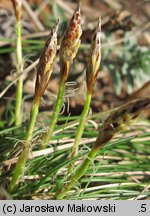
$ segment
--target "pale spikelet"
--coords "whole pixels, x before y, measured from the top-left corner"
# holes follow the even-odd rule
[[[22,10],[22,0],[11,0],[14,8],[16,20],[17,18],[18,22],[21,18]]]
[[[35,98],[38,100],[42,97],[47,86],[49,82],[53,69],[53,63],[56,55],[57,49],[57,35],[58,25],[59,21],[57,21],[57,22],[53,28],[47,39],[43,50],[40,57],[37,69],[37,75],[35,89]]]
[[[82,33],[81,24],[81,18],[80,7],[78,6],[72,17],[72,18],[65,33],[61,43],[60,52],[60,61],[61,65],[68,64],[70,65],[73,61],[73,60],[76,56],[78,49],[80,45],[81,40],[80,39]],[[64,74],[67,76],[68,76],[68,74]],[[63,69],[62,71],[64,71]]]
[[[104,123],[102,128],[100,129],[98,137],[94,145],[94,148],[100,148],[110,140],[111,140],[114,135],[119,132],[123,130],[128,128],[128,127],[133,121],[135,119],[142,113],[142,111],[150,105],[150,98],[142,98],[144,99],[139,99],[131,102],[120,107],[111,113],[110,114]]]
[[[87,86],[88,91],[92,91],[94,83],[95,83],[99,69],[100,65],[101,57],[101,20],[99,19],[94,33],[92,41],[88,58],[86,74],[86,78]]]

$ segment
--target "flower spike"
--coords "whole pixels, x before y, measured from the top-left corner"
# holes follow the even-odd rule
[[[57,34],[59,19],[53,28],[47,39],[43,50],[40,57],[37,70],[37,75],[35,89],[35,98],[36,100],[40,100],[40,99],[43,95],[46,88],[49,82],[53,69],[53,63],[56,55],[57,49]]]
[[[22,7],[22,0],[12,0],[12,2],[15,13],[16,20],[19,21],[21,19]]]
[[[100,129],[98,137],[94,145],[95,148],[100,148],[104,145],[110,140],[111,140],[114,135],[119,132],[127,128],[132,122],[134,120],[142,113],[142,111],[150,105],[150,98],[148,97],[146,98],[138,99],[126,104],[121,106],[117,109],[115,110],[111,113],[110,114],[104,123],[104,126]]]
[[[86,75],[87,88],[90,93],[92,90],[97,77],[98,71],[100,66],[101,56],[101,19],[99,19],[94,33],[92,41],[88,58],[87,68]]]
[[[71,19],[67,29],[62,40],[61,46],[60,49],[60,63],[66,67],[68,68],[73,61],[76,55],[81,41],[80,38],[82,33],[81,24],[81,19],[80,6],[78,6]],[[63,74],[66,70],[68,72],[67,68],[65,71],[63,68],[62,72]],[[68,73],[66,74],[63,75],[67,77],[68,77]]]

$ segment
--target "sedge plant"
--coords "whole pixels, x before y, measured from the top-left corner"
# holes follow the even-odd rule
[[[80,43],[80,38],[82,33],[81,26],[81,18],[80,7],[78,6],[74,13],[62,40],[60,48],[60,80],[58,93],[56,101],[53,112],[52,117],[50,120],[49,127],[46,133],[43,135],[41,149],[44,149],[48,144],[52,137],[57,121],[60,112],[62,107],[63,98],[65,86],[65,84],[67,80],[71,64],[76,56]]]
[[[23,66],[22,49],[22,41],[21,37],[22,27],[21,21],[22,9],[22,0],[12,0],[13,7],[15,12],[16,24],[16,60],[17,74],[18,76],[23,73]],[[23,76],[20,76],[17,82],[16,94],[16,98],[15,115],[15,125],[17,126],[21,124],[22,120],[22,111],[21,113],[22,108],[22,104],[23,80]]]
[[[127,104],[121,106],[113,111],[108,117],[105,121],[102,127],[103,128],[100,128],[98,136],[96,140],[88,154],[86,158],[79,167],[76,168],[73,175],[71,175],[68,180],[67,178],[67,183],[64,183],[56,193],[53,198],[57,200],[62,199],[66,196],[67,192],[72,188],[85,173],[88,168],[93,161],[97,154],[99,150],[103,147],[119,132],[125,129],[127,129],[130,124],[137,119],[137,118],[145,108],[147,108],[150,104],[150,98],[142,98],[144,99],[139,99],[131,102]]]
[[[30,145],[35,124],[39,109],[40,102],[43,95],[48,85],[53,69],[53,63],[56,55],[57,49],[57,38],[58,22],[57,22],[49,35],[47,39],[43,50],[40,57],[37,69],[37,74],[35,87],[35,91],[34,98],[30,114],[30,118],[29,125],[26,136],[25,140],[24,147],[21,154],[18,159],[18,161],[16,165],[12,179],[8,187],[8,190],[11,191],[13,190],[15,186],[18,182],[21,175],[25,167],[26,162],[29,154],[30,149]]]
[[[85,125],[86,119],[88,114],[91,101],[92,93],[94,85],[96,81],[100,65],[101,57],[101,20],[99,19],[94,33],[90,49],[88,57],[87,67],[86,74],[86,78],[87,92],[86,96],[85,103],[80,119],[76,134],[74,143],[69,156],[70,159],[76,156],[78,152],[78,147],[82,137],[83,132]],[[71,162],[68,168],[68,172],[69,170],[70,174],[73,168],[73,162]]]

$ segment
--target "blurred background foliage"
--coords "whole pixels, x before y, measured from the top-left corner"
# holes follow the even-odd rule
[[[56,151],[51,151],[51,155],[46,153],[38,157],[36,156],[38,147],[33,144],[34,155],[27,165],[28,169],[23,181],[20,185],[19,191],[14,191],[14,198],[21,198],[43,199],[50,198],[55,184],[55,190],[64,179],[64,175],[66,171],[67,160],[65,161],[72,143],[76,129],[75,123],[78,119],[83,109],[85,93],[85,76],[87,56],[93,32],[98,18],[102,17],[102,59],[97,81],[93,92],[90,115],[96,113],[87,124],[83,136],[83,140],[81,144],[81,152],[76,163],[80,163],[97,134],[97,128],[102,125],[103,115],[99,114],[102,111],[107,111],[126,102],[142,97],[150,95],[150,20],[150,5],[149,1],[141,0],[81,0],[82,22],[83,31],[82,38],[82,43],[69,75],[69,81],[66,86],[66,90],[64,100],[64,108],[58,122],[55,135],[52,141],[53,146],[57,145]],[[0,144],[0,160],[1,164],[0,173],[0,181],[5,187],[12,173],[13,167],[13,161],[20,151],[20,143],[24,138],[33,96],[37,62],[46,37],[56,20],[60,17],[60,24],[58,37],[60,41],[66,28],[67,23],[78,3],[78,0],[23,0],[22,35],[24,66],[24,84],[23,107],[23,126],[18,128],[14,127],[14,113],[16,77],[15,70],[15,60],[14,56],[15,48],[15,20],[12,5],[10,0],[1,0],[0,3]],[[76,192],[69,198],[84,199],[149,199],[150,195],[149,189],[150,171],[149,161],[150,157],[149,144],[150,146],[150,125],[149,121],[150,115],[150,110],[148,109],[143,115],[141,120],[128,131],[119,135],[113,140],[109,144],[98,156],[93,164],[74,190]],[[59,53],[55,62],[54,69],[51,80],[40,107],[40,112],[34,135],[35,142],[41,131],[45,129],[55,101],[59,85]],[[36,187],[40,189],[38,194],[34,193],[32,189]],[[65,126],[70,124],[72,126],[66,130]],[[45,176],[42,182],[41,175]],[[8,87],[13,82],[9,89]]]

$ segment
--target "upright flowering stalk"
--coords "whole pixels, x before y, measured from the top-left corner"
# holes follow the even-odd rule
[[[22,50],[21,32],[21,24],[22,6],[22,0],[12,0],[12,2],[15,14],[16,20],[16,60],[17,74],[20,75],[23,71],[23,67]],[[21,124],[22,120],[22,111],[21,113],[22,105],[22,95],[23,83],[23,79],[21,75],[17,82],[16,97],[15,117],[15,125],[17,126]]]
[[[80,142],[83,132],[85,124],[89,109],[91,101],[92,91],[96,80],[100,65],[101,57],[101,22],[99,18],[93,37],[90,49],[88,58],[86,75],[87,93],[84,108],[81,115],[78,128],[77,127],[77,132],[75,138],[75,139],[69,158],[71,158],[77,155],[78,151],[78,146]],[[71,163],[68,168],[69,172],[71,172],[73,168],[73,164]]]
[[[77,182],[84,174],[88,168],[89,166],[93,161],[96,156],[96,155],[100,149],[112,139],[115,134],[127,128],[141,113],[149,104],[150,106],[150,98],[143,98],[145,99],[140,99],[124,105],[115,110],[111,113],[110,114],[104,123],[103,127],[100,130],[97,139],[88,155],[81,165],[75,170],[73,175],[69,177],[65,184],[61,185],[60,189],[56,193],[53,199],[63,199],[63,198],[66,194]]]
[[[14,187],[17,183],[25,167],[26,161],[28,157],[30,148],[30,141],[31,141],[34,128],[36,120],[38,113],[40,101],[49,82],[53,69],[53,65],[54,59],[56,55],[57,49],[57,38],[58,22],[57,22],[48,37],[43,50],[40,57],[37,70],[37,74],[35,88],[35,93],[33,102],[30,114],[30,120],[28,129],[25,140],[24,147],[16,165],[16,166],[12,179],[8,188],[9,191],[12,191]]]
[[[93,90],[94,85],[97,78],[98,73],[100,65],[101,59],[101,19],[99,19],[97,24],[91,45],[89,54],[88,59],[86,74],[86,78],[87,90],[88,94],[91,94]]]
[[[65,33],[61,43],[60,50],[60,80],[59,89],[56,102],[54,108],[48,131],[44,134],[41,148],[45,148],[48,144],[52,136],[55,126],[57,122],[58,116],[60,112],[62,105],[65,83],[67,80],[71,64],[76,56],[80,43],[80,38],[82,33],[81,26],[81,17],[80,8],[79,5],[74,13],[72,18]]]

